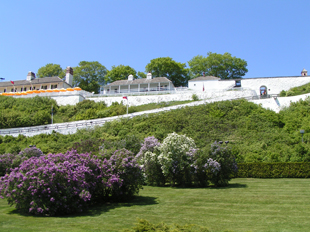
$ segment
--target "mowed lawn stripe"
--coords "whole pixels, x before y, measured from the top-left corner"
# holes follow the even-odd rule
[[[118,231],[123,228],[131,228],[139,217],[154,223],[164,222],[168,224],[176,223],[184,225],[190,223],[205,226],[216,232],[228,229],[238,231],[308,231],[310,227],[310,179],[233,179],[228,187],[222,188],[186,188],[154,187],[146,186],[140,192],[138,197],[131,202],[123,203],[113,203],[94,207],[84,214],[71,215],[64,217],[37,217],[20,215],[7,205],[6,200],[0,200],[0,231]]]

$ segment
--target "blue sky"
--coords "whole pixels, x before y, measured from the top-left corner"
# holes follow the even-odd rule
[[[12,0],[1,2],[0,11],[0,74],[6,81],[26,79],[28,71],[32,71],[36,73],[39,68],[49,63],[59,64],[64,68],[68,66],[77,66],[80,61],[98,61],[108,69],[113,65],[129,65],[137,71],[145,71],[145,67],[152,59],[169,56],[178,62],[186,63],[196,55],[202,55],[206,56],[208,52],[223,53],[228,52],[237,57],[247,61],[249,71],[245,77],[291,76],[298,76],[303,68],[310,70],[309,19],[310,1],[263,0],[219,0],[215,1],[181,0],[113,0],[89,1],[69,0],[63,1],[57,0],[23,1]]]

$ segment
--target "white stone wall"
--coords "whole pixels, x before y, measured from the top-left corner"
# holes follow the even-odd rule
[[[260,86],[266,86],[269,94],[279,94],[283,90],[287,91],[291,88],[299,86],[306,84],[310,82],[310,76],[299,76],[297,77],[289,77],[267,78],[247,78],[241,79],[241,87],[245,89],[249,89],[255,91],[257,95],[260,95]],[[235,80],[213,80],[209,81],[189,81],[189,89],[197,91],[202,91],[204,85],[205,91],[224,90],[231,88],[235,86]]]
[[[56,100],[56,101],[59,106],[70,105],[75,105],[80,102],[84,100],[84,97],[83,97],[79,95],[75,96],[69,95],[71,96],[56,96],[50,97],[55,100]]]
[[[178,92],[174,94],[156,95],[132,96],[128,96],[128,106],[134,106],[143,105],[151,103],[158,103],[162,102],[177,101],[192,100],[193,94],[196,94],[200,100],[212,99],[217,99],[222,97],[227,98],[240,98],[245,96],[250,97],[256,96],[255,92],[250,90],[238,91],[221,91],[215,90],[217,91],[186,91]],[[108,97],[86,98],[95,102],[99,102],[103,101],[109,106],[114,102],[122,103],[127,106],[127,100],[124,100],[122,96],[116,97]]]
[[[207,81],[189,81],[188,83],[188,87],[190,90],[199,91],[203,91],[203,86],[205,90],[206,91],[211,91],[220,89],[224,89],[219,87],[219,81],[217,80],[211,80]]]
[[[266,78],[246,79],[242,79],[241,82],[241,86],[247,88],[249,88],[255,90],[259,95],[259,88],[263,85],[267,87],[268,93],[269,94],[278,94],[283,90],[287,91],[291,88],[299,86],[306,84],[310,82],[310,76],[306,76],[302,77],[300,76],[298,77],[288,77],[270,78]]]

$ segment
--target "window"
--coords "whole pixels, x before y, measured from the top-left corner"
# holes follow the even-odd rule
[[[241,80],[236,80],[235,83],[235,87],[241,87]]]
[[[57,89],[57,84],[55,85],[51,85],[51,89]]]
[[[4,94],[6,91],[6,89],[4,89]]]
[[[20,91],[21,91],[22,93],[23,89],[22,87]]]
[[[47,85],[45,86],[41,86],[41,89],[47,89]]]
[[[27,87],[24,87],[24,91],[27,91]]]

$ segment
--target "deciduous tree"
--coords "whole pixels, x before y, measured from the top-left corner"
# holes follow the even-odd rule
[[[78,66],[74,68],[73,83],[74,86],[78,86],[84,90],[97,93],[99,92],[100,85],[104,85],[105,83],[105,77],[107,73],[107,70],[105,66],[96,61],[91,62],[85,61],[81,61]]]
[[[191,76],[194,77],[202,76],[205,71],[206,75],[218,77],[222,79],[229,79],[242,78],[248,71],[247,66],[247,62],[241,58],[232,57],[230,53],[219,54],[215,53],[209,52],[207,57],[202,56],[198,55],[194,57],[188,63],[190,67]]]
[[[111,70],[107,72],[106,78],[107,82],[111,82],[109,83],[119,80],[126,80],[130,74],[134,76],[134,78],[137,78],[137,74],[136,70],[129,66],[120,65],[118,66],[112,66],[112,68]]]
[[[39,78],[48,77],[57,76],[61,78],[64,78],[65,76],[65,71],[61,68],[62,67],[58,64],[49,63],[44,66],[38,69],[36,76]]]
[[[170,80],[171,80],[175,87],[176,86],[186,86],[189,78],[188,71],[188,69],[186,69],[186,65],[187,64],[174,61],[172,58],[168,57],[162,57],[151,60],[149,64],[146,65],[145,71],[147,72],[151,72],[154,77],[166,77]]]

